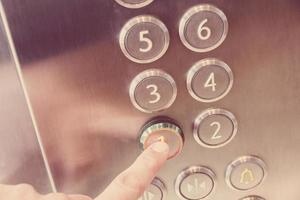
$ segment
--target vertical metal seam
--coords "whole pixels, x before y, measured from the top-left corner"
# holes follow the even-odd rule
[[[33,125],[34,129],[44,162],[47,174],[49,179],[52,192],[57,192],[57,190],[52,174],[48,161],[42,141],[38,128],[36,120],[34,116],[33,110],[25,84],[22,73],[19,60],[16,51],[12,37],[11,33],[3,6],[2,1],[0,0],[0,15],[3,22],[4,28],[5,33],[8,40],[8,43],[10,48],[10,52],[14,60],[14,61],[16,68],[17,73],[22,87],[26,102]]]

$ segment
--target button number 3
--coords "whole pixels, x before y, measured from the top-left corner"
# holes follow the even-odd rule
[[[141,50],[139,51],[145,53],[149,52],[152,49],[153,45],[153,41],[152,43],[151,39],[147,38],[145,35],[149,34],[149,31],[147,30],[143,31],[141,31],[139,35],[139,38],[140,42],[145,42],[147,45],[147,47],[138,49]]]
[[[150,95],[155,97],[155,99],[149,101],[150,104],[153,104],[159,102],[161,98],[161,96],[158,92],[158,88],[157,85],[151,84],[150,86],[149,84],[146,88],[150,90],[152,89],[151,93],[150,94]]]

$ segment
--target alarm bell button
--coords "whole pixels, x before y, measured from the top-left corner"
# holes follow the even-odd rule
[[[155,120],[146,124],[142,129],[140,137],[140,143],[142,148],[145,149],[154,143],[160,141],[164,142],[168,144],[170,149],[168,159],[172,158],[179,154],[181,151],[183,146],[184,140],[182,129],[177,125],[171,121],[169,120]]]

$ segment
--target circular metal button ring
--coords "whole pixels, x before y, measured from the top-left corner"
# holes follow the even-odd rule
[[[245,197],[239,200],[266,200],[264,198],[257,196],[247,196],[249,197]]]
[[[136,9],[144,7],[152,3],[155,0],[115,0],[116,2],[122,6],[127,8]]]
[[[238,127],[238,123],[234,115],[230,112],[226,110],[222,109],[212,109],[212,108],[204,111],[197,117],[194,123],[193,134],[195,140],[201,145],[208,148],[219,148],[224,146],[231,142],[236,135],[237,133]],[[223,135],[215,131],[211,132],[207,140],[203,138],[207,138],[206,135],[202,135],[202,132],[199,133],[199,131],[204,122],[210,117],[215,117],[217,116],[220,118],[217,120],[221,120],[231,125],[229,129],[227,127],[225,134]],[[214,122],[212,122],[209,126],[213,128],[216,125],[218,131],[222,131],[222,123],[219,122],[219,125],[217,125],[218,121]],[[208,132],[204,132],[203,134],[208,134]],[[214,142],[215,138],[217,142]],[[225,119],[226,121],[223,120]],[[229,130],[230,132],[227,131]],[[225,137],[223,136],[226,135]],[[217,139],[222,139],[220,140]]]
[[[150,69],[142,72],[135,77],[131,83],[129,91],[130,98],[133,105],[139,110],[143,112],[148,113],[158,112],[168,108],[173,104],[176,98],[177,94],[177,88],[176,84],[174,80],[170,75],[163,71],[158,69]]]
[[[227,64],[220,60],[213,58],[208,58],[199,61],[193,65],[191,69],[188,71],[187,78],[187,83],[186,81],[188,91],[192,97],[198,101],[206,103],[214,102],[219,100],[225,97],[229,93],[232,88],[234,80],[233,73],[231,69]],[[206,83],[202,83],[203,81],[206,82],[211,79],[211,74],[213,74],[214,81],[215,85],[215,91],[207,92],[205,86]],[[202,79],[201,84],[195,84],[196,79],[197,77]],[[216,79],[220,78],[221,82],[219,82]],[[206,80],[203,79],[205,75]],[[199,86],[201,87],[199,90]]]
[[[140,135],[140,139],[139,139],[142,149],[146,149],[147,148],[152,144],[159,141],[163,141],[163,142],[167,143],[170,148],[169,152],[168,159],[170,159],[178,155],[181,151],[183,147],[184,141],[184,136],[181,128],[172,120],[168,118],[163,117],[159,117],[149,122],[143,127]]]
[[[200,4],[189,9],[183,16],[180,21],[179,29],[179,33],[182,43],[189,49],[195,52],[207,52],[212,50],[216,48],[222,44],[226,37],[228,33],[228,22],[227,18],[223,12],[215,6],[208,4]]]
[[[197,166],[191,166],[181,172],[177,177],[175,183],[175,191],[178,197],[183,200],[198,200],[203,199],[209,196],[215,191],[216,185],[216,176],[214,172],[208,168],[207,167]],[[194,181],[190,182],[192,180],[186,180],[190,178],[188,177],[196,176],[198,175],[198,178],[202,179],[203,182],[199,182],[199,180],[196,180],[197,176]],[[186,190],[182,190],[185,185],[187,188]],[[187,193],[189,192],[190,194]]]
[[[158,19],[150,15],[142,15],[133,18],[128,21],[123,27],[120,33],[119,38],[119,44],[122,51],[127,58],[134,62],[142,64],[154,62],[163,56],[166,52],[169,46],[170,38],[168,30],[164,23]]]
[[[165,200],[167,195],[167,190],[165,184],[159,178],[155,177],[151,183],[140,198],[137,200]]]
[[[242,191],[247,191],[255,188],[261,184],[265,179],[267,175],[266,165],[265,162],[261,159],[255,156],[243,156],[233,161],[227,168],[225,177],[227,185],[230,187],[235,190]]]

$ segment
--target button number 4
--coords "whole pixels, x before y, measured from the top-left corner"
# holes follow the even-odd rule
[[[217,85],[215,81],[215,75],[213,72],[211,73],[210,74],[204,85],[205,88],[211,88],[214,93],[216,91],[216,87]]]

